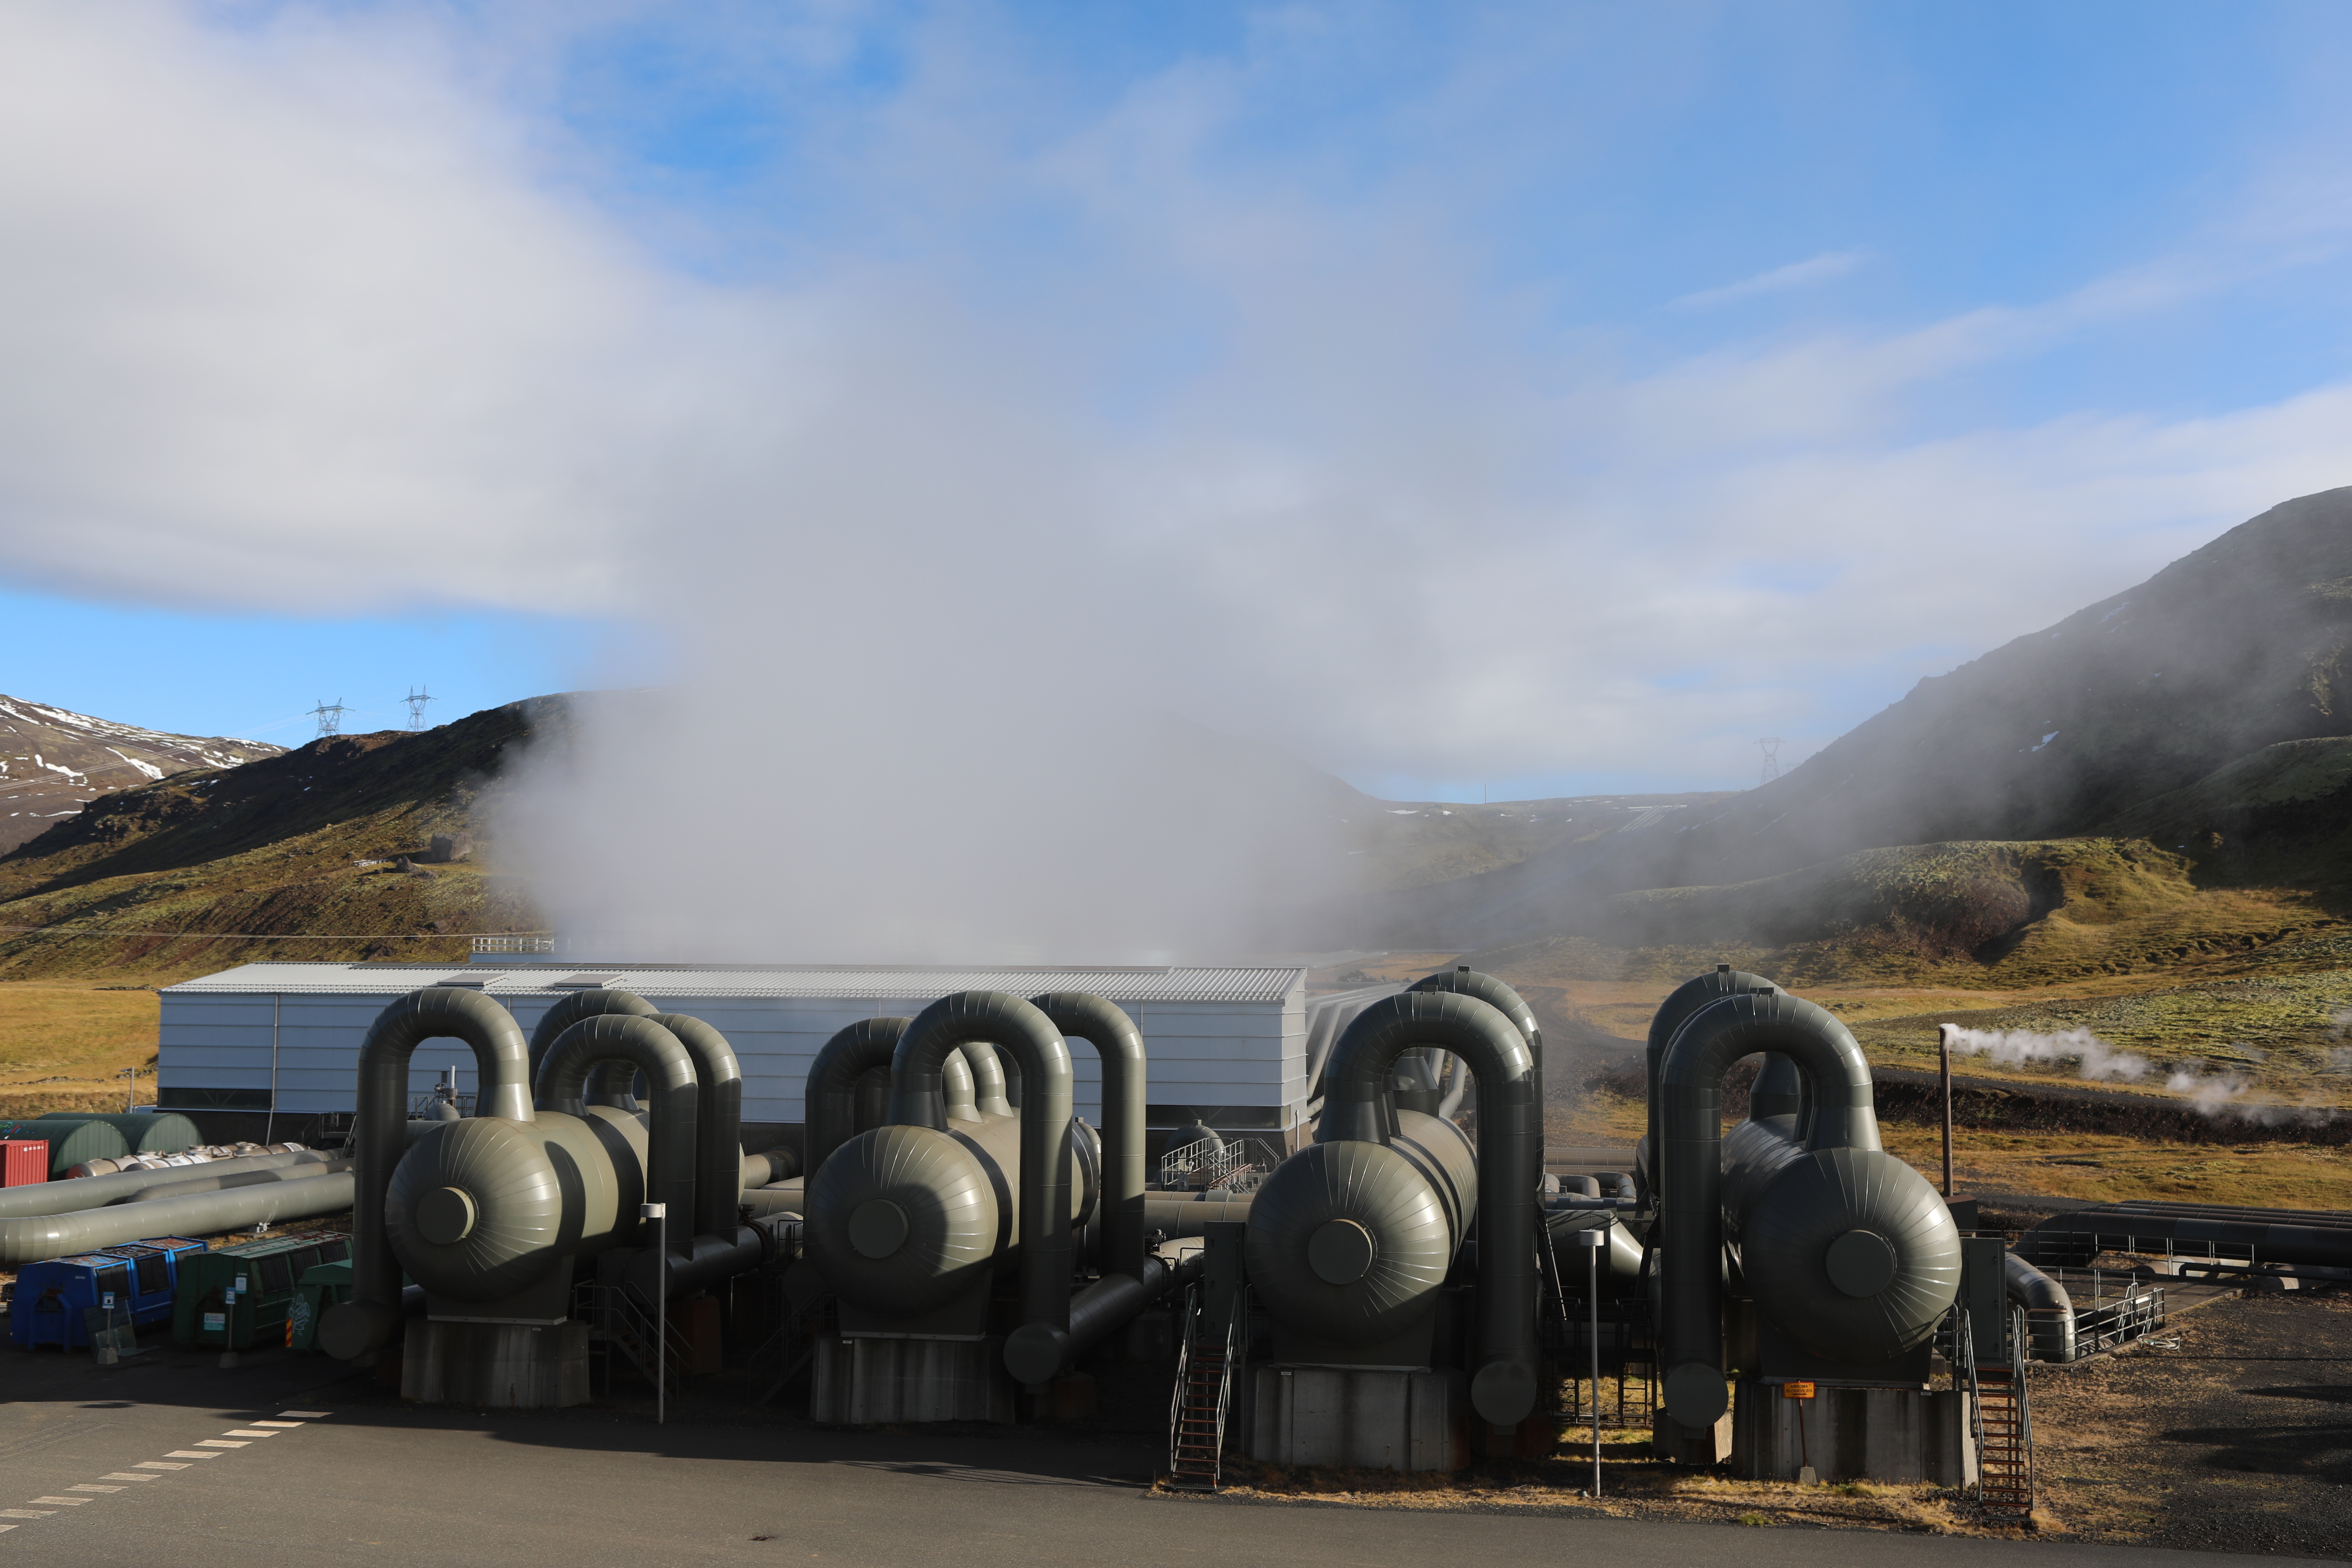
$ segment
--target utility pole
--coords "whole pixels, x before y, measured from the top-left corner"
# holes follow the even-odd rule
[[[1951,1075],[1951,1042],[1954,1025],[1938,1025],[1942,1110],[1942,1135],[1943,1192],[1948,1200],[1953,1195],[1954,1181],[1952,1087]]]
[[[328,705],[321,699],[308,716],[314,716],[318,721],[317,738],[322,739],[341,733],[343,714],[352,710],[344,706],[339,698],[335,704]]]
[[[1763,755],[1759,786],[1772,782],[1781,775],[1777,753],[1783,742],[1781,737],[1760,738],[1757,742]]]
[[[408,707],[409,718],[407,728],[412,733],[425,728],[424,712],[425,705],[435,700],[425,688],[421,687],[414,689],[403,700]]]

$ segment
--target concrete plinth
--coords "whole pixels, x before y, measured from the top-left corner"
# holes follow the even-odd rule
[[[813,1364],[810,1414],[814,1420],[844,1426],[949,1421],[1014,1422],[1016,1388],[1003,1365],[1002,1341],[829,1336],[817,1341]]]
[[[1660,1410],[1653,1417],[1653,1453],[1668,1462],[1696,1468],[1709,1468],[1721,1462],[1732,1453],[1734,1412],[1728,1409],[1713,1426],[1696,1427],[1685,1426]]]
[[[1736,1391],[1732,1467],[1746,1479],[1794,1479],[1808,1463],[1823,1483],[1866,1479],[1891,1482],[1923,1481],[1956,1489],[1975,1482],[1978,1474],[1965,1390],[1931,1392],[1914,1389],[1820,1386],[1813,1399],[1786,1399],[1780,1384],[1741,1381]]]
[[[577,1322],[544,1325],[418,1321],[409,1321],[399,1363],[401,1396],[417,1402],[463,1404],[499,1408],[560,1408],[586,1404],[590,1398],[588,1325]]]
[[[1249,1454],[1255,1459],[1286,1464],[1430,1471],[1456,1470],[1469,1462],[1467,1384],[1461,1372],[1451,1370],[1399,1370],[1278,1365],[1255,1368]]]

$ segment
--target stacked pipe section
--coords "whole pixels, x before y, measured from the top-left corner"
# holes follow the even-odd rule
[[[1495,1426],[1515,1426],[1534,1409],[1538,1394],[1536,1205],[1541,1162],[1540,1111],[1528,1034],[1512,1015],[1456,983],[1382,999],[1360,1013],[1335,1044],[1325,1069],[1325,1109],[1315,1143],[1285,1161],[1262,1186],[1250,1208],[1245,1258],[1251,1284],[1279,1326],[1337,1352],[1378,1361],[1387,1347],[1425,1337],[1446,1276],[1475,1219],[1478,1236],[1478,1362],[1470,1378],[1471,1403],[1481,1418]],[[1395,1065],[1405,1053],[1427,1047],[1449,1051],[1465,1062],[1476,1086],[1479,1140],[1475,1154],[1450,1121],[1395,1106]]]
[[[724,1037],[698,1019],[662,1014],[640,998],[613,991],[575,994],[552,1008],[530,1045],[503,1006],[471,989],[433,988],[397,1001],[377,1018],[361,1049],[353,1226],[354,1298],[328,1314],[320,1342],[345,1360],[387,1346],[400,1328],[398,1281],[403,1268],[437,1301],[485,1321],[553,1321],[567,1316],[573,1266],[593,1260],[601,1281],[627,1288],[646,1301],[717,1281],[757,1265],[776,1245],[770,1230],[739,1224],[740,1069]],[[456,1037],[473,1048],[482,1086],[478,1116],[435,1123],[409,1142],[403,1109],[409,1058],[425,1038]],[[608,1067],[649,1079],[653,1105],[646,1120],[614,1106],[586,1103],[590,1075]],[[668,1248],[653,1245],[638,1205],[647,1198],[668,1205]],[[541,1104],[530,1103],[534,1061]]]
[[[1737,1246],[1742,1277],[1760,1312],[1787,1337],[1824,1358],[1851,1363],[1887,1360],[1925,1342],[1957,1296],[1960,1268],[1959,1238],[1946,1205],[1924,1177],[1881,1150],[1869,1067],[1853,1036],[1827,1011],[1726,968],[1685,984],[1659,1010],[1671,1032],[1658,1058],[1650,1176],[1657,1206],[1661,1347],[1666,1414],[1687,1428],[1708,1427],[1728,1404],[1723,1371],[1723,1260],[1727,1240]],[[1759,1051],[1767,1056],[1748,1120],[1727,1149],[1720,1127],[1721,1081],[1732,1063]]]

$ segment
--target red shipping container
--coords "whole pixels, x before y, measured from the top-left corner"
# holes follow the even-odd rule
[[[49,1157],[47,1142],[44,1140],[0,1140],[0,1186],[12,1186],[46,1182],[48,1178]]]

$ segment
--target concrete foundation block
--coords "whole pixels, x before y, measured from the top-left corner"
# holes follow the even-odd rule
[[[1688,1427],[1659,1410],[1653,1417],[1653,1453],[1668,1462],[1696,1468],[1708,1468],[1723,1462],[1734,1450],[1734,1410],[1727,1410],[1712,1426]]]
[[[1966,1391],[1821,1386],[1813,1399],[1784,1398],[1780,1384],[1741,1381],[1735,1394],[1732,1466],[1746,1479],[1795,1479],[1809,1464],[1822,1483],[1865,1479],[1890,1482],[1923,1481],[1956,1489],[1973,1483],[1978,1478]]]
[[[587,1404],[590,1398],[588,1325],[577,1322],[547,1325],[414,1321],[409,1321],[398,1361],[401,1397],[422,1403],[464,1404],[496,1408],[561,1408]]]
[[[817,1342],[812,1367],[811,1417],[840,1426],[954,1421],[1014,1422],[1017,1388],[1003,1367],[1001,1342],[992,1341],[829,1336]]]
[[[1402,1370],[1273,1365],[1255,1369],[1249,1453],[1255,1459],[1289,1465],[1398,1469],[1402,1471],[1452,1471],[1469,1463],[1467,1384],[1461,1372],[1451,1370]]]

